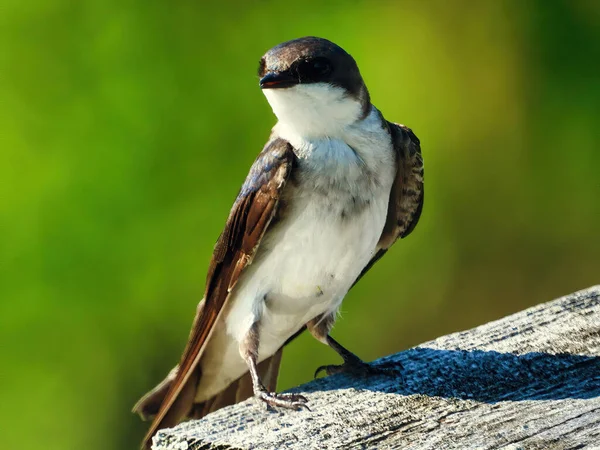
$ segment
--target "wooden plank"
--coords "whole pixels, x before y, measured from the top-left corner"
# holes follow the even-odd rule
[[[188,422],[171,429],[160,431],[154,441],[154,450],[209,449],[294,449],[341,448],[466,449],[563,449],[600,448],[600,286],[596,286],[467,331],[444,336],[403,352],[380,359],[374,364],[391,369],[403,366],[401,378],[394,374],[365,378],[340,375],[315,380],[292,390],[308,396],[312,411],[269,410],[252,400],[220,410],[201,420]]]

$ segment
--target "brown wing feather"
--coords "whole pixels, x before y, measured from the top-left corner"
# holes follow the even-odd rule
[[[412,232],[418,222],[422,211],[424,196],[424,169],[419,140],[410,128],[395,123],[387,122],[396,154],[397,173],[391,189],[386,222],[375,253],[373,257],[358,277],[354,284],[358,282],[378,260],[382,257],[398,238],[404,238]]]
[[[151,439],[158,429],[174,425],[183,419],[192,408],[193,398],[190,399],[187,391],[195,392],[195,386],[200,375],[197,366],[207,342],[231,292],[245,267],[250,264],[257,248],[275,212],[280,195],[293,166],[294,155],[290,144],[279,138],[268,143],[255,162],[232,208],[224,230],[216,244],[207,277],[204,306],[198,309],[189,339],[182,356],[175,378],[171,384],[143,442],[144,447],[149,448]]]

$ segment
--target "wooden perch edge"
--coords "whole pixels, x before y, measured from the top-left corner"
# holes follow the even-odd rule
[[[433,449],[467,448],[540,449],[600,448],[600,384],[600,286],[596,286],[470,330],[449,335],[376,361],[375,365],[392,368],[402,366],[403,379],[392,374],[365,378],[337,375],[312,381],[291,391],[307,395],[312,411],[269,410],[252,399],[220,410],[200,420],[183,423],[172,429],[161,430],[154,439],[154,450],[245,449],[388,448]]]

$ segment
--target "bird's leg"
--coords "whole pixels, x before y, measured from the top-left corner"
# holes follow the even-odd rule
[[[323,371],[328,375],[339,373],[347,373],[365,376],[372,375],[380,375],[388,371],[374,367],[363,361],[356,355],[344,347],[329,335],[335,319],[335,312],[324,317],[320,316],[310,321],[307,325],[308,330],[316,339],[332,348],[341,356],[344,362],[340,365],[327,365],[318,367],[314,373],[315,378]]]
[[[262,382],[258,373],[257,365],[259,342],[258,321],[250,329],[241,343],[239,348],[241,356],[247,363],[251,377],[253,386],[253,390],[255,397],[274,407],[276,406],[291,409],[299,409],[304,408],[308,410],[307,402],[307,398],[299,394],[285,393],[268,392]]]

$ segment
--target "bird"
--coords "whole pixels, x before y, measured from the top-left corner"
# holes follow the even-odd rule
[[[222,407],[253,396],[274,408],[309,409],[308,398],[296,393],[276,393],[276,383],[284,345],[305,329],[319,341],[337,351],[344,364],[319,367],[318,372],[368,374],[374,369],[329,335],[346,292],[379,260],[398,239],[410,235],[420,218],[424,200],[424,173],[420,142],[410,128],[387,121],[371,101],[368,90],[354,58],[341,47],[326,39],[310,36],[284,42],[268,50],[259,61],[259,85],[278,120],[266,144],[254,162],[234,202],[224,228],[215,245],[207,275],[204,296],[198,306],[187,344],[179,362],[161,383],[139,400],[132,410],[146,420],[153,420],[141,446],[148,449],[156,432],[190,418],[199,418]]]

